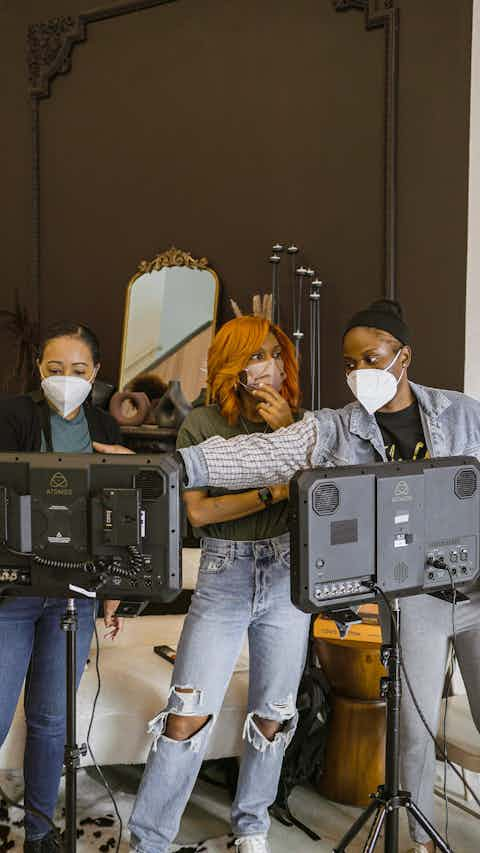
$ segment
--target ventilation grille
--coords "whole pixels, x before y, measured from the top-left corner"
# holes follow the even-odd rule
[[[409,570],[408,565],[404,562],[400,562],[395,565],[394,570],[394,578],[397,583],[402,583],[406,581],[408,577]]]
[[[164,478],[161,473],[155,470],[141,470],[135,477],[135,488],[141,489],[143,501],[151,501],[159,499],[165,493]]]
[[[323,483],[315,488],[312,495],[312,499],[313,509],[316,514],[320,516],[331,514],[335,512],[338,509],[340,501],[340,495],[338,487],[333,483]]]
[[[470,468],[466,468],[456,472],[454,484],[454,489],[456,496],[460,499],[467,499],[473,497],[477,490],[477,475],[475,470]]]

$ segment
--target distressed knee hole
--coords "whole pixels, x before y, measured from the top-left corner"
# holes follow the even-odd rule
[[[292,739],[296,729],[298,720],[298,714],[293,696],[289,695],[286,701],[273,703],[267,703],[268,714],[252,711],[246,718],[243,735],[256,750],[263,752],[279,748],[285,751]]]
[[[277,721],[254,715],[253,719],[254,719],[255,724],[260,731],[267,739],[271,741],[278,732],[283,728],[284,724]]]
[[[148,732],[154,736],[153,751],[157,750],[158,742],[161,737],[171,743],[185,744],[194,751],[199,751],[204,737],[208,737],[209,732],[215,721],[214,715],[197,713],[204,703],[204,694],[202,690],[186,685],[175,685],[170,688],[167,707],[149,723]]]
[[[184,716],[170,713],[167,718],[165,729],[165,735],[169,738],[174,740],[183,741],[187,740],[201,731],[210,718],[209,716]]]

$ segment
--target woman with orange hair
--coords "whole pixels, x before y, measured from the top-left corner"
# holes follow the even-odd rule
[[[130,822],[132,849],[142,853],[165,853],[176,835],[182,814],[199,772],[209,737],[247,634],[250,653],[250,676],[248,710],[244,731],[246,743],[231,817],[238,853],[268,853],[269,807],[275,799],[284,753],[297,725],[296,695],[304,664],[308,638],[309,617],[291,604],[288,520],[288,484],[239,492],[211,489],[185,491],[184,498],[188,516],[202,545],[198,583],[180,640],[167,707],[149,725],[155,739]],[[209,405],[191,411],[178,434],[177,447],[190,447],[218,434],[226,438],[242,434],[273,431],[290,425],[297,419],[299,395],[298,370],[292,343],[281,329],[258,317],[240,317],[222,326],[209,349],[208,366]]]

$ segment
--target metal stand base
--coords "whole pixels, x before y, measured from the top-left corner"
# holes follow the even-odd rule
[[[66,781],[65,792],[65,820],[64,849],[65,853],[75,853],[77,845],[77,828],[76,824],[77,812],[76,806],[77,792],[77,773],[81,759],[88,752],[85,744],[78,746],[76,742],[76,690],[77,648],[76,644],[78,624],[78,615],[74,598],[67,600],[67,607],[61,622],[61,628],[66,634],[66,741],[64,751],[64,760]]]
[[[449,846],[412,800],[409,792],[400,790],[400,713],[402,692],[400,646],[400,611],[398,600],[394,600],[388,615],[388,623],[390,630],[390,642],[382,647],[381,654],[382,663],[388,668],[388,677],[382,678],[380,694],[387,702],[385,777],[385,785],[379,787],[377,793],[372,795],[372,801],[343,837],[331,853],[345,853],[348,846],[372,817],[372,822],[362,853],[372,853],[378,843],[382,829],[385,825],[384,853],[398,853],[399,833],[399,810],[404,807],[416,820],[442,853],[454,853]]]
[[[396,812],[398,819],[398,810],[403,807],[414,817],[442,853],[453,853],[452,849],[445,842],[433,826],[412,800],[409,792],[399,791],[396,796],[386,797],[384,786],[380,786],[376,794],[372,795],[372,802],[356,821],[343,837],[338,845],[333,849],[332,853],[345,853],[348,846],[362,829],[369,819],[374,817],[362,853],[372,853],[377,845],[385,821]],[[388,835],[386,832],[384,848],[385,853],[397,853],[399,843],[388,839]]]

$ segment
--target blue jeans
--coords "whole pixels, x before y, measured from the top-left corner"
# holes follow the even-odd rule
[[[269,826],[268,808],[275,798],[285,749],[293,736],[297,722],[296,697],[306,655],[310,617],[295,608],[290,599],[289,538],[287,534],[276,538],[252,542],[237,542],[213,539],[203,539],[198,583],[180,640],[167,707],[149,724],[154,740],[130,822],[133,848],[141,853],[165,853],[178,832],[180,820],[196,780],[214,724],[247,633],[250,652],[250,677],[247,715],[244,731],[245,744],[236,796],[232,810],[232,826],[236,836],[267,834]],[[189,739],[181,741],[170,739],[165,733],[168,713],[208,717],[206,724]],[[281,728],[270,742],[255,723],[255,716],[280,722]]]
[[[35,597],[19,597],[0,601],[0,745],[4,741],[9,730],[25,677],[25,708],[27,735],[24,759],[25,803],[39,810],[52,818],[57,800],[63,762],[66,721],[66,634],[61,630],[60,623],[67,600]],[[93,632],[94,606],[91,601],[77,600],[78,622],[77,645],[77,687],[84,670]],[[25,835],[30,840],[36,840],[44,836],[50,828],[44,820],[27,812],[25,819]]]

